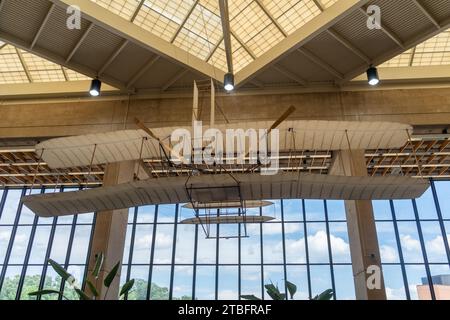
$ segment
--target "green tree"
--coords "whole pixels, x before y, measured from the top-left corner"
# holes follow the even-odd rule
[[[20,275],[16,275],[5,279],[0,295],[0,300],[15,300],[20,280]],[[37,296],[29,296],[28,293],[38,290],[41,277],[40,275],[28,275],[24,278],[24,282],[20,298],[22,300],[35,300]],[[129,292],[128,297],[129,300],[145,300],[147,296],[147,292],[148,282],[142,279],[136,279],[133,289]],[[152,283],[151,298],[153,300],[169,300],[169,289],[166,287],[162,287],[154,283]],[[44,288],[59,290],[61,282],[61,277],[57,276],[56,277],[46,276],[44,283]],[[65,287],[64,294],[69,300],[77,300],[78,296],[74,290],[66,285]],[[56,295],[42,295],[40,300],[55,300],[59,297]],[[183,296],[181,297],[173,297],[174,300],[191,300],[191,296]]]
[[[20,279],[20,275],[14,275],[16,276],[5,278],[0,295],[0,300],[15,300],[18,288]],[[28,293],[38,290],[41,277],[40,275],[29,275],[25,276],[22,290],[20,298],[22,300],[34,300],[37,298],[34,296],[29,296]],[[61,277],[58,276],[54,278],[46,276],[44,283],[44,287],[59,290],[61,282]],[[71,299],[76,299],[77,295],[74,290],[66,286],[64,291],[66,296]],[[40,298],[43,300],[55,300],[59,297],[56,295],[44,295]]]

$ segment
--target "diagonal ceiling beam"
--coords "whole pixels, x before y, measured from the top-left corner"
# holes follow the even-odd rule
[[[431,22],[438,28],[436,29],[440,29],[441,27],[439,23],[428,11],[418,0],[412,0],[419,9],[430,21]]]
[[[267,15],[272,22],[283,35],[285,37],[289,36],[288,35],[287,33],[275,18],[269,11],[266,7],[262,2],[261,0],[255,0],[255,1],[259,6],[263,12]]]
[[[244,49],[253,59],[253,60],[256,59],[256,55],[253,52],[243,41],[235,32],[231,31],[231,34],[236,40]]]
[[[360,50],[353,45],[347,40],[345,39],[339,34],[333,30],[332,29],[328,29],[327,31],[329,35],[330,35],[336,40],[346,47],[348,49],[367,63],[369,64],[371,63],[371,59],[365,54]]]
[[[54,11],[55,5],[52,3],[39,29],[36,33],[31,44],[30,49],[33,49],[39,38],[42,32],[50,17],[53,11]]]
[[[139,13],[139,12],[141,9],[145,1],[146,0],[141,0],[135,10],[130,20],[131,22],[135,22],[134,21]]]
[[[292,80],[293,80],[301,85],[307,85],[307,82],[303,79],[297,75],[290,71],[280,66],[274,65],[271,67],[273,68],[280,73],[286,76]]]
[[[332,6],[297,30],[288,36],[279,43],[245,67],[236,74],[236,83],[239,84],[257,75],[257,73],[262,71],[267,67],[274,63],[285,55],[301,47],[314,37],[326,30],[336,23],[364,5],[370,1],[368,0],[340,0]]]
[[[185,75],[189,72],[188,71],[187,69],[184,69],[176,74],[175,76],[168,80],[166,84],[162,87],[162,91],[167,91],[171,86]]]
[[[31,53],[42,58],[50,61],[59,65],[78,72],[92,78],[94,78],[98,75],[96,70],[70,61],[70,65],[66,63],[66,58],[45,49],[39,48],[39,50],[34,49]],[[11,34],[0,31],[0,38],[6,42],[17,48],[27,51],[29,52],[30,42],[11,35]],[[103,76],[101,80],[110,85],[122,90],[126,90],[126,85],[122,82],[114,78],[107,76]]]
[[[98,72],[98,74],[99,76],[103,74],[105,71],[110,65],[124,49],[128,44],[129,42],[128,40],[124,40],[122,43],[108,59],[101,68]]]
[[[223,36],[222,36],[217,43],[212,49],[211,51],[206,58],[205,61],[208,62],[210,61],[212,57],[215,53],[221,44],[223,40]]]
[[[367,63],[370,64],[371,62],[370,58],[360,50],[357,48],[346,39],[337,32],[331,28],[327,30],[328,34],[332,36],[332,37],[343,45],[348,49],[358,56]],[[322,5],[318,0],[312,0],[315,4],[319,9],[322,13],[325,9]]]
[[[233,62],[231,42],[230,23],[228,8],[228,1],[226,0],[219,0],[220,13],[222,25],[224,41],[226,55],[227,61],[228,72],[233,73]]]
[[[68,63],[70,61],[82,44],[94,27],[95,26],[94,23],[90,23],[88,27],[75,45],[69,54],[66,59],[66,63]]]
[[[49,0],[64,9],[71,5],[79,6],[83,13],[83,17],[97,25],[156,54],[164,57],[180,65],[197,71],[209,77],[217,80],[221,82],[223,81],[224,72],[193,55],[153,34],[111,12],[91,1],[87,0]]]
[[[321,68],[326,71],[330,74],[341,80],[345,79],[344,78],[344,75],[343,75],[335,69],[315,55],[308,50],[304,48],[299,48],[297,51],[301,53],[307,58]]]
[[[148,70],[161,58],[158,56],[157,56],[149,59],[145,65],[141,67],[139,71],[135,74],[127,84],[126,86],[129,90]]]
[[[16,46],[15,50],[18,56],[25,73],[30,83],[34,82],[33,81],[31,74],[26,64],[22,54],[20,50]]]
[[[442,32],[446,31],[450,26],[450,17],[448,19],[442,22],[440,29],[437,29],[432,32],[426,32],[422,34],[419,34],[405,42],[405,47],[403,52],[412,48],[437,35]],[[372,62],[373,65],[378,65],[393,58],[401,53],[397,48],[395,50],[389,51],[374,59]],[[343,83],[351,80],[363,73],[368,66],[365,66],[365,69],[357,69],[352,71],[345,75],[345,79],[340,83],[342,85]],[[428,68],[433,68],[432,66]]]
[[[381,29],[391,40],[397,44],[400,48],[405,49],[405,46],[401,39],[393,32],[391,30],[381,23],[381,25],[379,26]],[[365,8],[360,8],[359,10],[365,17],[366,18],[370,18],[370,16]]]
[[[172,37],[170,41],[170,43],[173,43],[176,39],[179,34],[190,17],[192,13],[197,5],[199,1],[200,0],[196,0],[192,5],[190,9],[182,22],[179,26],[175,33]]]

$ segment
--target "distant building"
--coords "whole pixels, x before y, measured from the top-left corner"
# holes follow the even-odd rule
[[[450,274],[448,275],[440,275],[432,276],[432,281],[435,294],[437,300],[450,300]],[[418,285],[417,288],[419,300],[431,300],[431,294],[429,285],[428,278],[424,277],[422,280],[422,285]]]

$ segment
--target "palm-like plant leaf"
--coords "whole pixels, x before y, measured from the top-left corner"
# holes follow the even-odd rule
[[[91,300],[90,297],[85,294],[81,289],[75,288],[75,290],[78,295],[81,301],[82,300]]]
[[[92,282],[88,280],[87,279],[86,283],[90,290],[94,296],[95,297],[99,297],[99,294],[96,288]]]
[[[286,287],[289,293],[290,297],[290,299],[293,299],[295,294],[297,291],[297,286],[294,284],[286,280],[285,283],[286,283]]]
[[[104,284],[108,289],[116,276],[118,272],[118,270],[120,266],[120,262],[118,262],[109,273],[105,278],[104,280]]]
[[[328,289],[313,298],[312,300],[331,300],[333,297],[333,291],[332,289]]]
[[[96,280],[98,278],[99,274],[100,271],[104,260],[104,256],[103,253],[99,253],[101,254],[98,254],[96,260],[94,269],[91,275],[95,277]]]
[[[45,289],[47,290],[41,290],[28,293],[29,296],[39,296],[53,294],[60,294],[60,292],[55,290],[49,290]]]
[[[135,281],[134,279],[133,279],[129,281],[124,284],[120,292],[119,296],[125,295],[126,294],[131,290],[134,285]]]
[[[254,295],[241,295],[240,297],[245,300],[254,300],[252,301],[258,300],[262,300]]]
[[[66,281],[70,278],[72,278],[72,275],[66,271],[63,267],[58,264],[58,263],[51,259],[48,260],[49,263],[58,275],[60,275],[63,280]]]
[[[283,295],[275,285],[271,284],[266,284],[265,287],[268,294],[273,300],[282,300],[286,297],[283,297]]]

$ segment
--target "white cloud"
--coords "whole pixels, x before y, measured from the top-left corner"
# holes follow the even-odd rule
[[[311,253],[317,259],[328,259],[327,235],[325,231],[319,231],[314,235],[308,237],[308,246]],[[348,256],[349,252],[349,244],[345,242],[345,240],[341,238],[335,236],[331,233],[330,238],[331,247],[334,257],[343,257]]]
[[[380,252],[382,261],[385,263],[393,263],[398,262],[398,258],[396,250],[392,247],[387,245],[381,245],[380,248]]]
[[[242,272],[241,276],[243,280],[252,281],[254,281],[261,280],[261,276],[260,273],[256,272]]]
[[[135,244],[135,249],[139,250],[142,249],[149,248],[151,245],[152,240],[152,236],[150,235],[143,235],[145,236],[136,237]]]
[[[173,243],[173,236],[165,233],[158,233],[156,237],[156,241],[155,245],[160,249],[164,249],[171,248]],[[136,237],[135,244],[135,249],[148,249],[151,247],[152,239],[152,235],[143,235],[145,236]]]
[[[419,241],[413,238],[409,235],[406,235],[402,234],[401,236],[400,234],[401,243],[403,244],[403,248],[410,252],[420,252],[421,249]]]
[[[386,291],[387,299],[390,300],[405,300],[406,298],[405,292],[403,287],[401,288],[394,288],[386,287]]]
[[[230,290],[222,290],[218,292],[218,296],[220,300],[235,300],[238,298],[238,294],[236,291]]]
[[[8,242],[10,239],[10,232],[6,231],[2,231],[1,233],[0,231],[0,241],[3,241]]]
[[[426,242],[426,245],[427,253],[433,255],[446,255],[445,250],[443,238],[441,235],[437,236],[433,239]]]
[[[167,234],[163,233],[159,233],[156,237],[156,242],[155,244],[160,248],[171,248],[173,243],[173,237]]]
[[[263,234],[266,235],[273,235],[282,234],[282,224],[280,223],[267,223],[263,225]],[[297,232],[301,230],[301,226],[300,223],[285,223],[285,227],[284,228],[285,234],[289,234]],[[259,224],[249,224],[248,226],[248,230],[250,234],[255,233],[259,233],[260,228]]]

